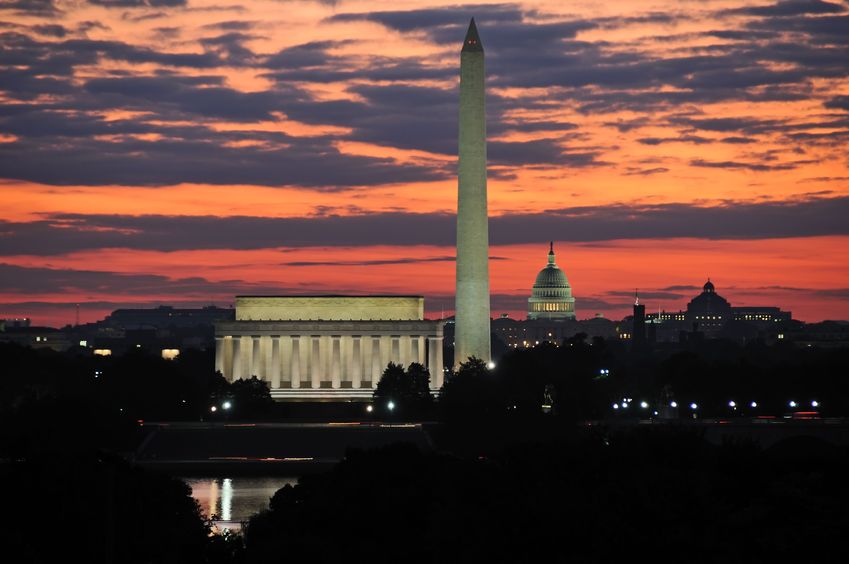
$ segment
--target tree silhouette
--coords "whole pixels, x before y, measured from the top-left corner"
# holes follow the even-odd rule
[[[428,369],[418,363],[412,363],[406,371],[401,365],[390,362],[383,373],[373,394],[375,400],[381,408],[386,408],[391,401],[395,407],[392,411],[387,409],[387,413],[395,413],[400,414],[403,409],[403,416],[420,415],[428,409],[432,403],[432,397],[430,391],[430,375]]]

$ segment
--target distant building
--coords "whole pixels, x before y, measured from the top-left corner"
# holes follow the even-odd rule
[[[63,331],[54,328],[46,327],[35,327],[27,325],[18,327],[7,327],[0,334],[0,342],[4,342],[15,343],[24,346],[28,346],[37,349],[49,349],[61,352],[67,350],[71,347],[71,342],[67,334]]]
[[[391,362],[406,366],[414,362],[427,366],[431,374],[431,387],[438,390],[443,384],[443,322],[424,319],[424,298],[419,296],[237,296],[236,301],[236,320],[217,323],[215,327],[216,353],[214,367],[230,381],[255,376],[268,382],[274,399],[307,400],[370,398],[387,364]]]
[[[0,330],[7,328],[25,328],[31,326],[31,319],[26,317],[22,318],[8,318],[0,320]]]
[[[553,242],[551,242],[547,265],[539,272],[534,283],[531,296],[528,301],[528,320],[559,320],[576,318],[575,305],[575,299],[572,295],[572,289],[564,272],[557,266],[553,249]]]
[[[206,326],[212,326],[216,322],[233,319],[233,309],[208,306],[201,308],[177,308],[170,306],[162,305],[155,308],[137,308],[117,309],[105,318],[102,323],[109,326],[124,329],[135,329],[154,328],[158,329]]]
[[[117,309],[101,321],[65,328],[75,344],[89,349],[108,350],[118,353],[129,348],[144,348],[150,350],[163,350],[211,347],[214,341],[214,326],[216,322],[234,319],[234,309],[209,306],[198,308],[178,308],[165,305],[152,308],[129,308]]]
[[[699,331],[710,337],[717,336],[726,323],[732,319],[732,307],[726,299],[716,293],[714,285],[709,279],[703,287],[703,292],[694,298],[688,303],[685,318],[689,325],[697,324]]]
[[[849,321],[823,321],[818,323],[800,324],[787,330],[780,330],[775,332],[775,340],[792,342],[798,346],[824,348],[844,348],[849,347]]]
[[[518,320],[504,316],[491,321],[492,333],[510,349],[529,348],[544,342],[559,344],[565,340],[571,338],[580,333],[586,334],[588,338],[598,337],[607,339],[616,337],[616,324],[610,320],[600,317],[578,321],[574,319],[554,319]]]
[[[682,330],[688,334],[697,332],[704,338],[715,338],[720,337],[744,340],[764,335],[772,331],[781,323],[791,321],[792,317],[791,313],[774,306],[732,306],[730,302],[716,292],[715,285],[709,280],[703,285],[703,291],[688,303],[686,310],[675,312],[662,312],[646,315],[646,321],[652,324],[659,340],[673,340],[681,335]]]

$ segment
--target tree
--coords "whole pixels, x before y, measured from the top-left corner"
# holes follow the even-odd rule
[[[226,391],[227,399],[232,400],[234,412],[242,416],[251,418],[264,415],[274,403],[270,393],[269,383],[254,376],[253,376],[249,379],[238,379],[229,384],[229,389]]]
[[[412,413],[420,414],[432,404],[432,397],[430,391],[430,373],[422,364],[412,363],[406,371],[401,365],[389,362],[372,396],[383,406],[387,406],[390,401],[398,408],[404,407],[406,414]]]
[[[449,375],[441,391],[439,401],[441,413],[445,419],[454,421],[487,418],[501,417],[506,413],[507,402],[504,387],[500,381],[481,359],[470,357],[467,362],[461,363],[457,372]]]

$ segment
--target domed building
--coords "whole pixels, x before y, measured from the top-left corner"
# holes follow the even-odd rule
[[[716,293],[714,284],[708,279],[703,288],[703,292],[691,300],[688,304],[686,312],[686,318],[689,323],[698,323],[698,329],[707,334],[714,334],[719,332],[722,328],[732,317],[732,307],[726,299]]]
[[[548,263],[538,274],[532,290],[532,295],[528,301],[528,320],[549,319],[575,319],[575,300],[572,294],[572,289],[564,272],[556,265],[552,241],[548,257]]]

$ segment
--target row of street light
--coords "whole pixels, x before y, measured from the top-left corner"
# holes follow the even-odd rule
[[[627,409],[634,400],[630,398],[623,398],[621,402],[612,403],[613,410]],[[739,405],[734,400],[730,400],[727,405],[735,411]],[[794,400],[790,400],[787,407],[794,408],[800,407],[800,404]],[[815,408],[819,408],[821,404],[816,400],[810,400],[810,407]],[[695,411],[699,409],[699,405],[695,402],[691,402],[688,407],[692,410]],[[641,401],[639,405],[643,409],[648,409],[651,405],[645,401]],[[669,403],[669,407],[674,408],[679,408],[679,403],[673,400]],[[758,407],[758,403],[755,401],[751,401],[748,406],[754,409]]]

